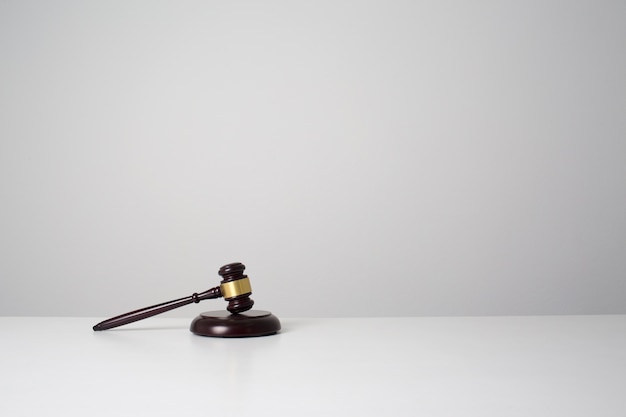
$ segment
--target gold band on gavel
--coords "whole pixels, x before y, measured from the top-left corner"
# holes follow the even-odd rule
[[[220,285],[220,290],[224,298],[230,298],[245,294],[251,293],[251,287],[250,282],[248,277],[228,282]]]

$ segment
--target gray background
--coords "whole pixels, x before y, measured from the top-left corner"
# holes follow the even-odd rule
[[[0,10],[0,314],[109,316],[218,285],[217,268],[232,261],[243,261],[252,280],[257,307],[285,316],[350,316],[626,313],[626,2],[622,1],[187,1],[2,1]],[[207,301],[173,313],[187,318],[199,311],[224,308],[223,301]]]

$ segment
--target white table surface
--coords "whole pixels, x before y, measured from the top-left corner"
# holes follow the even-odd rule
[[[0,416],[255,416],[599,416],[626,416],[626,316],[541,316],[529,317],[288,319],[281,319],[283,330],[279,335],[258,338],[224,339],[195,336],[187,330],[191,319],[152,318],[112,330],[94,333],[90,327],[103,318],[28,318],[0,317]]]

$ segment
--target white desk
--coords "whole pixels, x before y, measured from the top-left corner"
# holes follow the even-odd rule
[[[527,416],[626,416],[626,316],[561,316],[549,317],[317,319],[281,319],[284,328],[280,335],[243,339],[224,339],[199,337],[187,331],[190,319],[153,318],[112,330],[94,333],[90,327],[102,318],[0,318],[0,416],[28,416],[292,416]]]

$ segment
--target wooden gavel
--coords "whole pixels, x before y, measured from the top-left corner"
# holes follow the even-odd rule
[[[93,328],[94,331],[98,331],[110,329],[137,321],[160,314],[191,303],[197,303],[203,300],[223,297],[228,303],[227,310],[232,314],[242,313],[251,309],[254,303],[250,296],[252,291],[248,276],[243,273],[245,266],[241,263],[231,263],[220,268],[219,275],[223,278],[219,286],[210,289],[200,293],[195,293],[190,296],[177,299],[147,307],[133,311],[108,319],[97,324]]]

